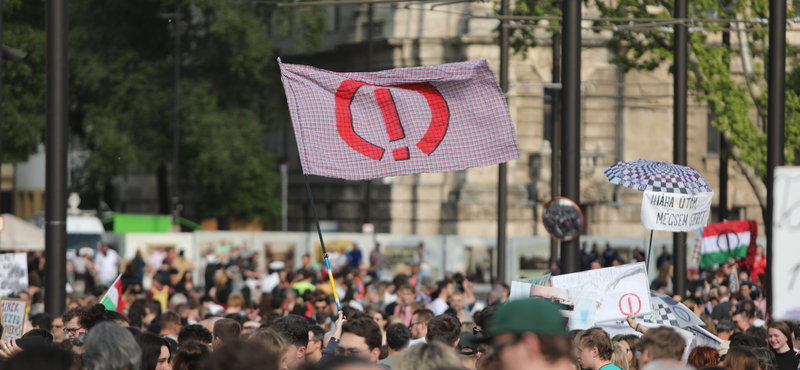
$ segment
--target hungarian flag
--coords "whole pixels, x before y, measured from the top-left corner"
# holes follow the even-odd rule
[[[520,154],[506,101],[495,76],[485,60],[422,67],[404,68],[371,73],[338,73],[300,65],[283,64],[279,61],[285,90],[304,173],[353,180],[360,180],[427,172],[445,172],[492,165],[519,158]]]
[[[757,231],[757,223],[753,220],[738,220],[736,221],[729,221],[710,224],[703,229],[703,237],[701,251],[700,267],[705,267],[726,262],[730,259],[738,260],[748,257],[748,250],[755,250]]]
[[[114,282],[103,297],[100,302],[100,303],[104,305],[107,310],[120,312],[120,313],[124,312],[125,307],[126,303],[123,297],[121,275],[114,281]]]

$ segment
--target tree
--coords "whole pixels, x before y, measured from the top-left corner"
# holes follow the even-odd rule
[[[13,163],[25,161],[36,150],[37,144],[41,142],[45,121],[44,103],[45,89],[45,2],[41,0],[5,0],[3,6],[3,19],[4,43],[27,53],[28,57],[25,61],[16,63],[7,61],[3,63],[3,130],[2,145],[4,162]]]
[[[171,162],[172,132],[173,39],[175,30],[167,20],[156,18],[157,13],[181,12],[183,21],[180,27],[182,47],[181,81],[180,176],[197,184],[203,195],[203,217],[233,217],[241,220],[268,219],[277,213],[280,205],[275,196],[278,180],[274,158],[265,152],[262,143],[266,123],[285,120],[288,116],[272,41],[275,36],[288,37],[280,32],[286,25],[271,30],[270,19],[280,19],[294,30],[301,29],[297,42],[312,48],[320,43],[319,32],[324,23],[320,8],[287,12],[268,4],[255,4],[246,2],[147,0],[132,2],[108,0],[78,0],[71,2],[70,63],[72,75],[71,88],[75,101],[73,114],[76,131],[82,134],[91,153],[85,165],[84,176],[77,178],[76,186],[88,193],[105,191],[112,177],[133,171],[152,172]]]
[[[705,101],[714,114],[713,125],[725,134],[728,149],[725,154],[731,156],[743,172],[754,191],[762,208],[762,212],[766,212],[766,152],[767,94],[764,64],[768,57],[767,24],[755,21],[748,23],[699,23],[689,30],[689,89],[696,93],[696,101]],[[673,56],[673,34],[658,26],[643,30],[644,21],[636,30],[623,30],[630,22],[597,21],[594,26],[618,26],[607,46],[619,52],[611,61],[626,72],[632,70],[651,71],[671,61]],[[692,0],[690,4],[690,17],[697,19],[768,19],[768,0],[742,0],[735,2],[712,0]],[[673,1],[661,0],[616,0],[611,5],[602,1],[591,2],[604,18],[631,18],[667,21],[672,17]],[[800,164],[800,75],[800,68],[793,68],[787,77],[786,106],[786,164]],[[550,0],[527,0],[524,7],[517,6],[519,15],[542,15],[551,9],[554,2]],[[709,35],[729,27],[736,29],[731,33],[732,47],[709,42]],[[730,63],[737,57],[744,67],[744,80],[737,80],[730,70]],[[522,51],[534,45],[525,33],[518,33],[517,50]],[[787,45],[787,55],[793,55],[794,50]],[[758,119],[750,118],[754,108]],[[744,28],[755,29],[755,32],[747,32]],[[790,8],[789,17],[795,16]]]

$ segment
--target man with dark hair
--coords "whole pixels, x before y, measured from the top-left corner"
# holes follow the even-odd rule
[[[482,354],[479,349],[477,338],[472,332],[465,331],[460,333],[459,341],[456,350],[460,358],[465,369],[470,370],[477,370],[477,361],[481,358]]]
[[[611,363],[611,358],[614,351],[614,347],[610,337],[605,331],[597,327],[594,327],[580,333],[575,339],[575,344],[577,348],[577,361],[581,368],[589,370],[620,370],[620,368]]]
[[[668,360],[681,361],[682,356],[686,345],[686,343],[682,336],[671,328],[667,327],[650,328],[643,336],[638,344],[641,351],[641,355],[640,364],[642,367],[648,363],[657,360]]]
[[[366,317],[349,318],[343,325],[342,335],[337,349],[337,353],[349,354],[353,356],[362,358],[372,363],[376,363],[380,355],[382,338],[380,329],[373,319]]]
[[[229,341],[230,345],[226,345],[217,350],[215,350],[205,362],[203,368],[210,370],[242,370],[265,369],[277,369],[282,368],[281,360],[281,356],[275,349],[265,346],[259,341],[246,341],[239,339]]]
[[[308,328],[308,320],[301,316],[289,314],[276,320],[270,327],[278,333],[283,336],[287,343],[287,358],[286,362],[289,370],[297,369],[303,362],[307,348],[309,339]]]
[[[743,333],[747,331],[751,326],[749,313],[745,310],[740,308],[733,312],[731,316],[733,322],[735,323],[738,330]]]
[[[168,311],[162,315],[160,323],[160,331],[159,335],[163,337],[167,337],[177,341],[178,337],[176,336],[179,334],[181,327],[181,317],[176,312],[172,311]]]
[[[308,331],[309,339],[308,344],[306,348],[306,362],[312,364],[316,364],[320,359],[322,355],[323,342],[325,334],[325,330],[319,325],[309,326]]]
[[[718,348],[720,355],[725,355],[730,347],[730,338],[734,333],[736,328],[736,324],[732,320],[728,319],[724,319],[719,321],[716,325],[717,336],[723,341]]]
[[[393,367],[398,359],[401,352],[406,349],[409,345],[411,335],[409,329],[401,323],[396,323],[389,326],[386,330],[386,340],[388,352],[388,356],[382,360],[377,361],[379,364],[383,364],[391,368]]]
[[[212,344],[213,338],[212,333],[207,329],[201,325],[196,324],[192,325],[188,325],[180,329],[178,336],[178,342],[181,346],[185,343],[192,341],[196,341],[203,344],[208,345]]]
[[[435,316],[432,311],[425,309],[416,309],[413,313],[410,325],[408,326],[411,333],[411,339],[410,347],[418,343],[425,343],[428,330],[428,322]]]
[[[458,344],[461,331],[461,324],[456,317],[449,314],[444,314],[433,317],[428,323],[427,326],[426,341],[429,343],[436,341],[442,342],[448,346],[455,348]]]
[[[730,292],[729,288],[723,285],[718,288],[719,303],[713,308],[710,316],[716,323],[723,319],[731,319],[730,313],[733,306],[730,300]]]
[[[31,317],[30,320],[31,324],[34,329],[42,329],[52,333],[53,323],[53,318],[49,314],[45,313],[40,313]]]
[[[212,345],[215,350],[224,344],[240,337],[242,326],[237,322],[231,319],[220,319],[214,323],[212,335],[213,337]]]

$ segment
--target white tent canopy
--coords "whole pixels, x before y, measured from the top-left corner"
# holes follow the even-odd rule
[[[7,251],[13,251],[17,250],[24,251],[45,251],[45,235],[44,230],[31,223],[19,218],[12,214],[7,213],[3,214],[4,220],[4,228],[0,235],[0,250]]]

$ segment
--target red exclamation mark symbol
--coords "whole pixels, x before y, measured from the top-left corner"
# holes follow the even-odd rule
[[[632,315],[633,314],[632,303],[631,299],[632,298],[628,297],[629,313]]]
[[[381,111],[390,141],[396,141],[404,138],[405,134],[398,115],[395,103],[390,91],[385,88],[374,89],[374,94]],[[393,156],[396,161],[405,160],[410,158],[408,147],[393,149]]]

